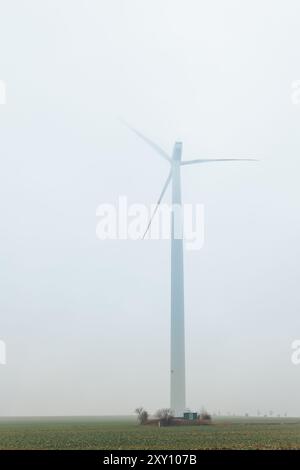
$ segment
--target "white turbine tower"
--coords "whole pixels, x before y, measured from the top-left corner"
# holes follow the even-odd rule
[[[183,252],[183,239],[177,235],[182,232],[181,219],[174,216],[181,211],[172,212],[171,231],[171,366],[170,389],[170,407],[175,416],[182,417],[186,407],[185,394],[185,348],[184,303],[184,275]],[[172,181],[172,207],[181,207],[182,202],[181,197],[181,167],[187,165],[200,164],[218,162],[243,161],[256,161],[258,160],[247,158],[225,158],[182,160],[182,142],[176,142],[171,156],[160,147],[137,130],[125,123],[125,125],[150,146],[162,157],[170,164],[170,172],[164,185],[156,206],[143,237],[147,234],[154,216],[171,181]]]

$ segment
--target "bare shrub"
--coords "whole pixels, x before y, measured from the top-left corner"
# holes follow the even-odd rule
[[[139,424],[146,424],[148,420],[148,416],[149,416],[147,411],[142,407],[139,407],[135,409],[135,413],[137,414],[137,417]]]

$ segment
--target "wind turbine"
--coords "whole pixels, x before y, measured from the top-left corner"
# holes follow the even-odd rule
[[[182,236],[178,238],[178,233],[182,233],[181,220],[175,219],[175,214],[172,210],[171,231],[171,367],[170,390],[170,407],[173,413],[177,417],[182,417],[186,407],[185,394],[185,343],[184,298],[184,275],[183,252],[183,241]],[[182,160],[182,142],[175,142],[171,156],[158,145],[140,132],[123,121],[126,126],[160,155],[165,160],[169,163],[170,171],[148,225],[144,235],[144,239],[150,227],[154,216],[171,181],[172,184],[172,207],[181,207],[182,202],[181,197],[181,166],[221,162],[248,161],[257,161],[256,159],[244,158],[223,158]]]

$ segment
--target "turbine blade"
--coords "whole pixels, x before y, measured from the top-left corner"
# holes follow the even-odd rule
[[[140,138],[156,151],[159,155],[169,162],[171,162],[171,158],[161,147],[151,140],[145,136],[140,132],[131,126],[125,121],[121,119],[121,122],[129,129],[133,132]]]
[[[144,239],[150,227],[154,217],[160,204],[163,197],[165,193],[170,182],[172,175],[172,173],[171,170],[166,181],[164,185],[161,193],[155,208],[148,224],[145,232],[143,238]]]
[[[239,158],[219,158],[217,159],[200,159],[184,161],[181,162],[181,165],[187,165],[199,163],[208,163],[215,162],[242,161],[260,161],[256,159],[244,158],[245,159]]]

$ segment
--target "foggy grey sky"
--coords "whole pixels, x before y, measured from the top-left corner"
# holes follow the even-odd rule
[[[116,203],[120,194],[128,196],[129,202],[154,203],[167,176],[168,167],[154,152],[119,123],[120,115],[170,152],[176,139],[184,142],[183,159],[251,155],[262,160],[257,164],[223,164],[182,168],[183,201],[205,204],[205,243],[202,251],[185,251],[187,406],[198,409],[205,405],[210,412],[263,413],[270,411],[300,416],[300,367],[291,363],[291,342],[300,338],[299,244],[300,105],[291,104],[292,82],[300,78],[300,6],[298,0],[205,0],[51,0],[1,1],[0,30],[0,78],[7,83],[7,105],[0,105],[0,212],[0,286],[0,337],[7,345],[7,366],[0,366],[0,415],[128,414],[141,403],[150,411],[169,405],[170,249],[169,241],[99,241],[96,237],[96,209],[101,202]]]

